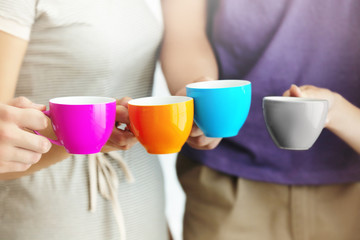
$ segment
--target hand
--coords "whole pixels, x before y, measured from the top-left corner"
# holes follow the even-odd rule
[[[326,122],[325,127],[327,127],[330,123],[334,113],[333,109],[336,101],[335,100],[338,94],[329,90],[324,88],[320,88],[310,85],[304,85],[299,87],[293,84],[288,90],[284,92],[283,96],[297,97],[318,98],[324,99],[328,100],[328,113]]]
[[[41,110],[45,110],[45,106],[32,103],[31,101],[23,97],[19,97],[12,100],[7,104],[0,104],[0,173],[24,171],[28,169],[31,165],[37,163],[43,154],[49,151],[51,147],[51,143],[45,137],[36,135],[26,130],[28,129],[35,130],[41,130],[47,128],[47,119]]]
[[[218,145],[222,139],[223,138],[210,138],[205,136],[205,135],[198,126],[194,123],[189,137],[187,141],[188,144],[193,148],[200,150],[208,150],[213,149],[218,146]],[[214,79],[207,77],[201,77],[192,82],[192,83],[206,81],[210,81],[214,80]],[[186,96],[186,87],[181,88],[176,94],[178,96]]]
[[[200,150],[210,150],[216,148],[220,142],[221,142],[222,138],[210,138],[205,136],[205,135],[199,127],[194,123],[189,137],[187,141],[188,144],[193,148]]]
[[[137,141],[135,135],[130,131],[129,127],[130,121],[129,122],[128,106],[128,102],[132,99],[128,97],[125,97],[117,101],[116,114],[116,124],[110,137],[106,145],[102,148],[102,152],[108,152],[118,150],[127,150],[131,148]],[[125,125],[122,129],[118,128],[120,126]]]

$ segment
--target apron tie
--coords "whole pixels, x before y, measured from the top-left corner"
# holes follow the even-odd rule
[[[118,188],[118,178],[117,174],[115,170],[111,164],[108,158],[106,158],[104,153],[98,153],[89,155],[89,181],[90,203],[90,211],[93,212],[96,210],[97,192],[99,191],[103,197],[111,202],[116,220],[119,228],[121,240],[126,240],[126,232],[123,214],[120,205],[117,192]],[[134,178],[128,166],[120,154],[114,151],[105,154],[117,162],[122,169],[125,175],[126,180],[130,183],[134,182]]]

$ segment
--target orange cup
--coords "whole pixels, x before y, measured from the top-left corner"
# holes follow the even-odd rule
[[[131,132],[132,131],[142,145],[144,146],[148,153],[155,154],[166,154],[179,152],[189,136],[193,124],[194,106],[192,98],[184,96],[170,96],[166,97],[149,97],[134,99],[128,102],[128,106]]]

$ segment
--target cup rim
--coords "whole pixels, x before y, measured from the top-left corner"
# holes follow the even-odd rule
[[[128,102],[129,105],[136,106],[164,106],[169,105],[186,102],[191,101],[193,101],[193,98],[185,96],[152,96],[150,97],[145,97],[133,99]]]
[[[191,89],[221,89],[241,87],[251,84],[251,82],[247,80],[229,79],[225,79],[223,80],[216,80],[206,81],[191,83],[186,85],[186,88]]]
[[[93,96],[66,96],[64,97],[60,97],[54,98],[49,100],[49,103],[59,105],[87,105],[106,104],[116,102],[116,99],[114,98],[109,97]]]
[[[297,97],[279,96],[265,96],[263,99],[264,103],[265,101],[278,102],[293,102],[298,103],[315,102],[328,102],[328,100],[319,98],[298,97]]]

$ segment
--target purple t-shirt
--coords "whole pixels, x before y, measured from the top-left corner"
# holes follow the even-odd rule
[[[324,184],[360,181],[360,156],[340,139],[325,128],[317,141],[309,150],[303,151],[282,150],[276,147],[267,131],[262,112],[262,97],[269,95],[281,95],[293,83],[299,86],[306,84],[327,88],[340,94],[360,108],[360,0],[278,0],[274,1],[262,0],[220,0],[214,16],[212,31],[212,39],[220,66],[220,79],[243,79],[252,81],[252,105],[246,122],[236,137],[224,139],[216,149],[207,151],[197,151],[185,145],[181,153],[212,168],[228,174],[249,179],[285,184]]]

